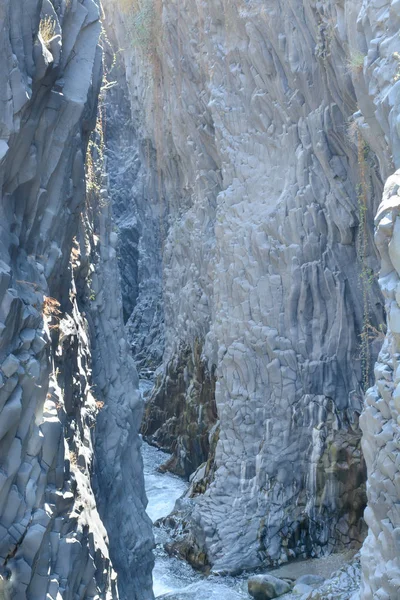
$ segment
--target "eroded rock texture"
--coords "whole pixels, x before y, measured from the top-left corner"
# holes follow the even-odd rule
[[[201,357],[201,347],[196,341],[193,348],[188,347],[186,352],[182,351],[179,356],[180,363],[173,361],[169,362],[162,381],[158,383],[156,391],[145,409],[144,422],[142,430],[145,437],[149,442],[174,453],[171,460],[166,463],[165,468],[187,478],[208,460],[210,452],[210,433],[217,420],[217,413],[215,403],[215,379],[214,374],[209,372]]]
[[[279,562],[298,555],[319,555],[362,540],[365,469],[361,455],[358,419],[363,404],[363,383],[367,383],[378,344],[359,344],[366,322],[379,333],[384,317],[380,291],[370,274],[379,266],[372,238],[372,224],[384,181],[392,168],[387,136],[393,148],[398,134],[387,125],[394,99],[382,98],[398,67],[391,46],[377,43],[376,36],[388,36],[386,17],[396,17],[397,3],[292,1],[156,1],[139,4],[107,0],[108,24],[122,44],[132,111],[141,115],[136,134],[143,146],[149,138],[158,156],[153,180],[162,221],[162,267],[165,326],[164,371],[148,407],[144,428],[157,424],[163,411],[166,420],[151,436],[165,446],[166,433],[177,438],[169,447],[179,449],[171,465],[194,464],[196,447],[186,436],[211,427],[216,443],[214,466],[205,469],[213,474],[195,498],[187,524],[190,534],[181,547],[193,562],[210,563],[215,571],[234,571]],[[216,380],[215,399],[211,393],[206,411],[200,402],[193,411],[191,366],[196,362],[196,346],[202,348],[200,360]],[[202,420],[216,402],[218,425]],[[384,65],[379,75],[373,73],[378,57]],[[177,420],[177,406],[185,415]]]
[[[94,0],[29,0],[2,0],[0,7],[0,213],[0,562],[2,576],[8,568],[12,574],[7,599],[151,598],[151,530],[143,508],[145,503],[137,434],[141,413],[134,367],[126,361],[127,352],[122,333],[122,313],[109,215],[105,210],[95,221],[86,209],[84,164],[88,137],[96,122],[97,97],[102,78],[99,9]],[[91,247],[90,259],[96,266],[85,265],[91,274],[93,293],[92,304],[82,312],[82,303],[89,302],[82,290],[89,285],[81,267]],[[112,561],[119,573],[120,597]],[[91,482],[95,473],[97,500]]]
[[[399,570],[400,518],[399,505],[400,483],[398,454],[400,435],[400,371],[399,367],[400,353],[400,299],[399,295],[400,271],[400,175],[398,170],[387,182],[382,203],[379,208],[376,220],[377,227],[376,240],[382,259],[382,265],[379,282],[385,297],[388,319],[388,330],[386,338],[375,367],[376,384],[366,393],[366,406],[361,422],[364,435],[362,445],[368,469],[368,504],[365,514],[365,520],[370,530],[362,550],[362,563],[364,575],[362,587],[362,598],[366,600],[397,598],[400,593]]]
[[[110,195],[116,232],[118,236],[117,252],[122,288],[123,310],[128,339],[137,368],[142,379],[150,379],[162,360],[164,345],[163,320],[161,243],[163,224],[163,210],[157,186],[157,171],[153,142],[143,133],[141,120],[142,106],[131,103],[127,86],[123,47],[126,41],[119,30],[113,30],[110,26],[111,16],[107,11],[104,24],[107,29],[108,43],[106,47],[107,63],[111,67],[110,78],[112,87],[107,95],[105,136],[107,159],[107,169],[110,179]],[[122,8],[118,5],[114,8],[120,13]]]

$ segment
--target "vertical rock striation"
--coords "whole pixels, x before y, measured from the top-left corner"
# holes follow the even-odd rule
[[[372,383],[372,366],[383,338],[384,310],[380,291],[372,276],[379,262],[372,236],[372,224],[386,179],[399,165],[398,103],[399,77],[399,3],[395,0],[286,1],[156,0],[141,3],[107,0],[108,26],[120,40],[137,144],[156,152],[156,168],[145,182],[160,210],[162,280],[165,321],[165,352],[156,390],[147,406],[144,428],[152,441],[175,452],[169,467],[186,475],[206,458],[207,444],[195,444],[210,431],[212,452],[207,465],[196,476],[196,489],[205,492],[194,498],[182,552],[194,562],[207,562],[217,571],[234,571],[284,561],[296,555],[319,555],[362,540],[365,469],[361,453],[358,420],[363,405],[363,389]],[[367,521],[372,526],[363,552],[364,598],[393,597],[396,538],[394,445],[397,415],[391,396],[395,383],[396,338],[390,321],[390,332],[377,366],[378,386],[368,393],[363,425],[369,481]],[[390,206],[380,213],[378,238],[387,263],[386,247],[395,248],[397,209],[388,198],[398,189],[390,182],[385,197]],[[394,274],[382,281],[386,303],[395,322]],[[371,564],[378,553],[390,566]],[[135,336],[140,326],[131,321],[131,333]],[[203,471],[213,475],[201,484]],[[382,530],[373,524],[383,518]]]
[[[152,599],[150,569],[152,540],[149,522],[144,511],[145,499],[137,433],[141,413],[134,368],[128,359],[123,334],[115,255],[107,211],[103,211],[98,232],[86,211],[84,166],[88,137],[96,122],[97,98],[102,78],[102,56],[98,43],[100,27],[98,3],[92,0],[30,0],[4,0],[0,6],[0,212],[0,556],[1,572],[12,574],[8,586],[12,599],[55,598],[118,598],[117,578],[112,561],[120,574],[120,598]],[[91,236],[82,234],[84,221],[97,241],[98,280],[108,293],[99,291],[92,308],[82,312],[82,274],[76,267],[85,255]],[[98,503],[91,484],[94,473]]]
[[[379,282],[386,300],[388,332],[375,367],[376,384],[366,393],[366,405],[361,421],[364,436],[362,446],[368,469],[368,505],[365,511],[365,519],[369,529],[368,535],[362,549],[363,580],[361,598],[365,600],[397,598],[400,593],[399,571],[400,515],[398,506],[400,477],[398,452],[400,436],[400,371],[399,367],[400,303],[399,291],[400,287],[400,216],[400,175],[398,170],[387,182],[382,202],[379,208],[376,219],[377,228],[376,241],[382,259],[382,263]]]
[[[370,327],[377,331],[385,316],[377,283],[360,285],[360,274],[369,281],[378,264],[371,225],[390,165],[380,123],[386,110],[374,118],[373,94],[366,96],[367,69],[373,70],[372,41],[366,18],[381,26],[380,17],[360,2],[243,1],[237,2],[172,0],[136,3],[107,0],[109,26],[121,42],[132,111],[141,115],[134,133],[144,146],[149,137],[158,157],[152,184],[157,193],[162,223],[162,266],[165,331],[164,365],[157,389],[147,407],[144,428],[153,441],[176,452],[171,467],[184,474],[204,460],[208,445],[195,442],[210,431],[215,461],[204,470],[212,474],[193,501],[188,545],[192,562],[208,562],[217,571],[232,571],[285,561],[292,556],[319,555],[362,540],[365,469],[361,453],[358,420],[363,400],[363,382],[370,379],[369,366],[378,344],[369,344]],[[356,188],[361,180],[365,187],[362,203]],[[192,373],[204,373],[200,382]],[[367,342],[360,348],[360,333]],[[364,134],[372,149],[362,142]]]

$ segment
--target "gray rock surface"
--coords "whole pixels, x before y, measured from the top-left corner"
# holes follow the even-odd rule
[[[145,501],[138,434],[141,412],[134,367],[129,361],[123,336],[120,295],[115,273],[116,262],[109,232],[109,214],[95,221],[85,202],[85,155],[89,135],[96,122],[97,98],[101,83],[102,59],[98,42],[100,31],[98,3],[92,0],[29,0],[2,0],[0,8],[0,332],[0,595],[17,600],[151,598],[151,529],[144,511]],[[89,230],[100,246],[95,261],[105,293],[96,301],[97,316],[82,310],[82,273],[75,268],[90,243]],[[113,561],[120,575],[120,596]],[[96,496],[92,485],[95,473]]]
[[[376,240],[382,259],[382,264],[379,281],[386,300],[388,320],[388,331],[375,368],[376,384],[366,393],[366,406],[361,421],[363,432],[363,450],[367,464],[369,481],[368,492],[368,505],[364,515],[369,528],[368,535],[362,550],[363,578],[361,596],[363,600],[400,597],[400,548],[399,477],[398,445],[400,433],[400,393],[400,372],[398,366],[399,357],[400,309],[400,264],[398,260],[400,248],[399,228],[400,194],[400,174],[398,170],[387,182],[382,202],[379,208],[376,220],[377,227]]]
[[[307,575],[303,575],[296,580],[296,586],[301,585],[306,585],[312,587],[316,587],[320,585],[324,582],[324,577],[319,576],[321,575],[305,574]]]
[[[175,434],[176,461],[196,465],[191,454],[197,446],[184,438],[189,430],[195,441],[199,428],[211,434],[214,424],[201,419],[210,411],[192,408],[193,377],[187,376],[199,345],[202,349],[201,361],[216,378],[215,399],[218,415],[218,433],[212,474],[194,499],[192,516],[186,520],[186,542],[181,543],[182,553],[197,565],[209,564],[217,573],[278,564],[296,556],[319,556],[352,544],[359,545],[364,537],[363,524],[365,466],[361,455],[358,419],[363,403],[363,382],[372,381],[372,366],[380,340],[360,349],[360,335],[367,320],[377,332],[384,319],[382,298],[376,281],[363,290],[359,278],[378,268],[372,222],[391,163],[382,124],[389,114],[389,100],[382,98],[375,116],[374,94],[366,89],[379,48],[372,38],[373,27],[382,27],[371,3],[299,1],[195,2],[184,0],[154,1],[145,23],[149,36],[141,39],[128,3],[106,0],[107,24],[122,46],[132,112],[141,116],[134,132],[144,148],[148,139],[156,153],[156,168],[148,183],[161,190],[162,276],[165,323],[165,350],[158,388],[150,401],[145,425],[159,422],[163,410],[167,424],[152,432],[153,439],[165,439],[165,429]],[[196,415],[184,432],[173,427],[171,406]],[[364,209],[356,192],[362,173],[368,182]],[[393,77],[397,62],[387,54],[386,77]],[[361,131],[373,148],[370,152],[362,140]],[[183,377],[173,379],[175,366]]]
[[[107,160],[107,169],[110,179],[110,196],[117,240],[117,254],[122,292],[123,310],[127,336],[140,377],[150,378],[161,363],[164,349],[161,241],[164,221],[162,201],[154,174],[157,170],[153,146],[150,138],[143,141],[140,137],[140,112],[130,102],[125,73],[124,53],[120,51],[121,41],[116,38],[116,33],[108,25],[108,13],[104,24],[107,28],[107,62],[112,69],[109,75],[112,85],[107,95],[105,137]]]
[[[164,405],[158,401],[176,386],[182,407],[190,407],[192,377],[170,384],[174,364],[185,375],[188,349],[202,346],[202,361],[216,377],[215,398],[218,416],[218,436],[210,477],[192,503],[192,514],[185,514],[185,539],[178,540],[184,555],[194,563],[222,572],[282,563],[296,556],[319,556],[362,541],[365,469],[361,453],[358,419],[362,409],[364,388],[373,382],[372,366],[384,334],[383,299],[372,274],[378,270],[378,257],[372,237],[372,224],[387,177],[400,167],[399,118],[399,51],[400,5],[398,0],[270,0],[223,1],[153,0],[150,11],[140,14],[145,31],[135,28],[135,5],[106,0],[109,28],[121,39],[132,112],[141,115],[135,133],[141,147],[149,141],[155,171],[145,184],[159,191],[165,342],[162,372],[148,410],[148,421],[156,422]],[[400,263],[397,239],[397,179],[387,182],[384,207],[378,214],[378,243],[384,259],[381,283],[389,315],[389,331],[375,371],[376,386],[368,392],[362,424],[369,481],[366,519],[370,529],[362,554],[363,574],[361,598],[390,598],[398,596],[397,515],[397,431],[396,390],[398,307],[396,288]],[[326,584],[319,597],[346,598],[355,593],[360,569]],[[177,445],[190,465],[190,447],[180,430]],[[132,322],[132,336],[141,328]],[[173,417],[165,409],[166,423]],[[162,425],[152,435],[162,435]]]
[[[291,587],[287,582],[275,577],[271,575],[266,574],[264,575],[256,575],[250,578],[248,582],[248,589],[250,596],[256,600],[271,600],[288,593]]]

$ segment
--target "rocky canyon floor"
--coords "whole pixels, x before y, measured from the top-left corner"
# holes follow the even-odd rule
[[[252,597],[248,593],[248,574],[236,578],[211,575],[207,577],[200,574],[179,558],[170,556],[164,549],[164,545],[169,541],[168,529],[158,523],[155,528],[156,558],[153,573],[153,588],[155,597],[165,600],[248,600]],[[279,596],[284,600],[305,600],[309,599],[348,600],[356,598],[355,593],[359,590],[361,576],[359,561],[353,550],[324,558],[297,562],[269,571],[273,576],[290,582],[294,587],[294,592]],[[146,491],[148,499],[147,512],[153,523],[168,516],[174,509],[176,501],[187,492],[188,484],[176,475],[160,472],[158,468],[170,459],[168,454],[144,443],[142,447]],[[315,587],[314,592],[301,582],[310,575],[321,579]]]

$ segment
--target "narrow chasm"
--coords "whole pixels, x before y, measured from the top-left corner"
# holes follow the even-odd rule
[[[0,0],[0,521],[0,599],[13,600],[399,600],[400,596],[400,19],[400,0]]]
[[[398,80],[397,3],[388,1],[377,8],[373,2],[245,1],[105,0],[104,6],[111,80],[107,101],[106,149],[122,285],[125,331],[139,374],[139,385],[145,405],[141,429],[151,518],[156,521],[156,560],[153,578],[155,596],[169,598],[258,597],[356,598],[397,597],[395,575],[371,567],[372,546],[383,565],[397,522],[391,501],[385,500],[382,514],[377,506],[383,487],[393,499],[396,495],[393,469],[396,424],[376,465],[372,450],[380,424],[374,410],[390,421],[396,414],[389,411],[393,386],[395,346],[378,356],[382,344],[393,344],[386,323],[387,298],[394,297],[377,278],[383,253],[374,238],[374,221],[388,177],[397,169],[396,93]],[[370,409],[361,419],[366,389]],[[395,237],[386,242],[394,254]]]

